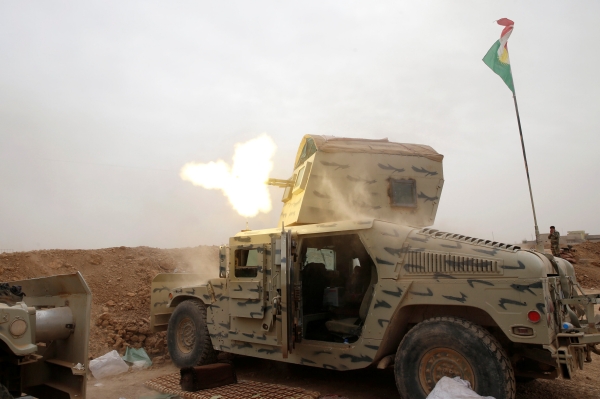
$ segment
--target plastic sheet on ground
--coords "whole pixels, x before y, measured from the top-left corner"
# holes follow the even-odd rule
[[[427,397],[426,399],[496,399],[490,396],[482,397],[472,390],[469,382],[461,379],[460,377],[449,378],[444,376],[437,383],[435,387]]]
[[[129,371],[129,366],[121,358],[116,350],[112,350],[114,351],[109,352],[104,355],[90,361],[89,364],[89,368],[95,378],[99,379],[123,373]]]
[[[133,369],[140,369],[149,367],[153,364],[146,352],[143,348],[136,349],[131,347],[127,347],[125,355],[121,358],[125,361],[133,364]]]

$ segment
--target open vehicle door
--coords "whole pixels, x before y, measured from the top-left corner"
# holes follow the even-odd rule
[[[275,269],[279,268],[279,279],[280,293],[275,302],[278,309],[279,317],[277,317],[277,323],[278,339],[281,345],[282,356],[286,359],[293,348],[293,325],[292,296],[293,292],[292,287],[293,276],[292,235],[290,230],[286,231],[282,231],[281,237],[275,240],[276,251],[275,262]]]

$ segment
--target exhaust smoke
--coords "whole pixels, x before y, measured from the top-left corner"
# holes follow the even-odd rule
[[[206,163],[197,163],[191,162],[184,165],[179,173],[181,178],[205,189],[221,190],[228,199],[233,208],[243,217],[255,217],[259,212],[268,213],[272,208],[271,200],[266,182],[273,167],[272,158],[276,149],[275,143],[267,134],[263,133],[259,136],[244,143],[236,143],[232,166],[221,160],[213,161]]]

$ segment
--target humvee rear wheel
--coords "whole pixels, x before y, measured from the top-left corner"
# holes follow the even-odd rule
[[[209,334],[206,322],[206,308],[199,300],[187,300],[177,305],[169,320],[167,335],[167,344],[169,352],[175,366],[182,368],[211,363],[215,361],[216,355]]]
[[[400,344],[395,359],[395,381],[400,394],[404,399],[425,399],[443,376],[460,378],[469,381],[474,390],[480,395],[493,397],[497,399],[515,399],[515,380],[512,366],[506,353],[494,336],[481,327],[466,320],[452,317],[437,317],[418,324],[407,333]]]

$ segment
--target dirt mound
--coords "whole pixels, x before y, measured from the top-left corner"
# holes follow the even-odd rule
[[[568,260],[573,263],[578,281],[583,288],[599,290],[600,288],[600,242],[584,242],[584,243],[572,246],[570,257],[564,257]]]
[[[0,254],[0,281],[5,282],[80,271],[84,277],[93,294],[89,354],[93,359],[113,349],[123,353],[126,346],[143,347],[159,363],[167,359],[165,333],[151,333],[149,328],[150,308],[150,284],[156,274],[168,272],[196,272],[210,278],[218,275],[218,246],[200,246],[195,248],[163,249],[144,247],[122,247],[93,250],[47,250]]]

